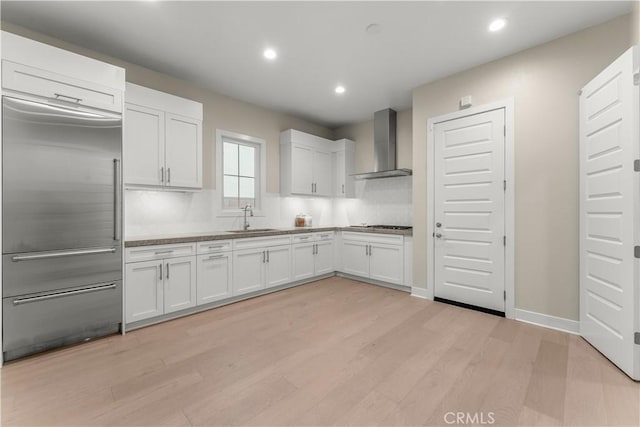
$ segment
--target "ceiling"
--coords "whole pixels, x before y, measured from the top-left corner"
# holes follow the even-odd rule
[[[214,91],[255,104],[296,115],[329,127],[371,119],[374,111],[389,107],[401,110],[411,106],[411,90],[417,86],[551,40],[629,12],[633,2],[602,1],[456,2],[452,1],[408,2],[241,2],[141,1],[135,2],[97,1],[3,1],[0,7],[3,20],[167,74],[197,83]],[[507,18],[507,25],[501,32],[491,33],[486,28],[497,17]],[[276,49],[279,57],[272,61],[265,60],[262,53],[267,46]],[[372,23],[380,25],[378,34],[369,34],[365,28]],[[333,90],[340,83],[347,90],[339,96]]]

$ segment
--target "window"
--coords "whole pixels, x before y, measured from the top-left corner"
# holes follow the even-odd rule
[[[216,185],[222,191],[222,209],[228,211],[236,211],[249,204],[256,209],[260,209],[263,180],[262,175],[264,171],[263,162],[263,152],[264,140],[230,132],[218,130],[217,134],[218,174],[220,185]]]

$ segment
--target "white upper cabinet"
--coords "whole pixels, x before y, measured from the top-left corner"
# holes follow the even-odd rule
[[[127,82],[125,111],[123,148],[124,154],[124,180],[126,185],[187,189],[202,189],[202,104],[196,102],[132,84]]]
[[[132,104],[126,104],[125,109],[126,123],[123,130],[124,136],[125,157],[130,161],[124,161],[124,175],[127,183],[133,183],[141,185],[158,186],[163,184],[163,171],[165,160],[164,139],[164,112]]]
[[[167,174],[166,185],[173,187],[202,188],[202,121],[167,113],[165,116],[165,162],[167,169]]]
[[[333,164],[334,168],[334,196],[344,198],[355,198],[355,183],[354,179],[351,175],[355,173],[355,143],[347,139],[342,139],[335,142],[336,146],[336,150],[334,154]]]
[[[295,130],[288,130],[281,133],[280,148],[281,157],[280,164],[281,194],[285,196],[294,195],[305,195],[329,197],[338,195],[336,181],[340,181],[342,190],[342,183],[346,184],[346,173],[353,169],[353,156],[344,156],[341,161],[341,168],[336,165],[337,157],[336,153],[340,151],[344,152],[345,142],[337,142]],[[341,176],[335,177],[341,172]]]
[[[122,68],[6,32],[2,32],[1,38],[2,46],[2,87],[6,94],[22,94],[43,99],[66,106],[81,106],[121,113],[123,107],[122,103],[125,86],[125,70]]]

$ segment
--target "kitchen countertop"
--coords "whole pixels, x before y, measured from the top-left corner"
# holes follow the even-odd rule
[[[223,231],[194,232],[188,233],[145,236],[134,236],[125,239],[125,247],[132,247],[160,245],[199,242],[206,241],[273,236],[285,234],[293,234],[308,233],[328,231],[348,231],[383,234],[389,234],[411,236],[413,230],[392,230],[386,229],[368,228],[356,226],[351,226],[347,227],[320,227],[298,228],[278,228],[266,231],[241,231],[237,232]]]

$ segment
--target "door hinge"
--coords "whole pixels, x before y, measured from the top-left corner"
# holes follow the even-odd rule
[[[634,342],[636,345],[640,345],[640,332],[635,332],[634,335]]]
[[[503,294],[504,299],[506,302],[506,291],[504,291]]]
[[[506,192],[507,186],[507,182],[505,179],[503,182],[503,188]]]
[[[633,82],[635,86],[640,85],[640,73],[634,73],[633,78]]]
[[[506,246],[506,236],[503,236],[503,245]]]
[[[640,258],[640,246],[635,246],[634,249],[634,257],[636,258]]]
[[[635,160],[634,163],[634,171],[636,172],[640,172],[640,160]]]
[[[506,126],[504,126],[503,129],[503,133],[506,138]]]

